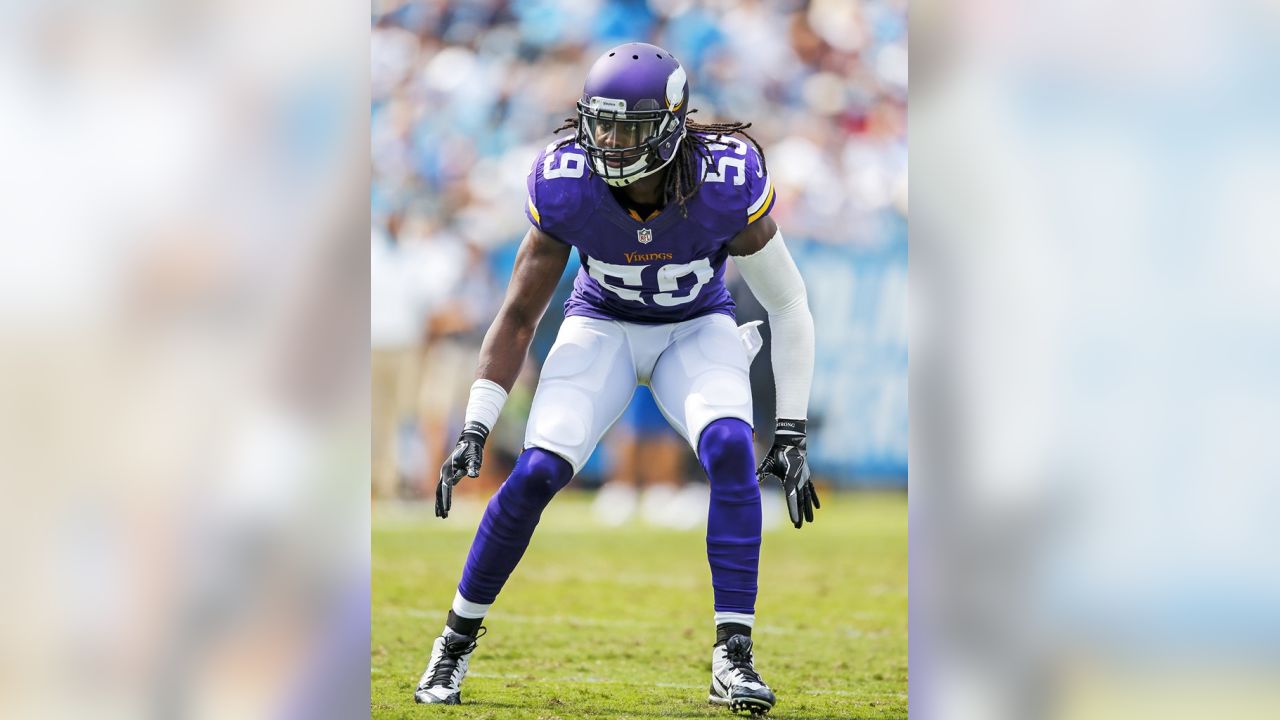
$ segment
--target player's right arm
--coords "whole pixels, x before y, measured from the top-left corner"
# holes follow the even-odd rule
[[[452,488],[464,476],[477,477],[483,458],[484,444],[520,371],[538,323],[546,309],[567,263],[571,247],[533,226],[521,243],[505,298],[482,343],[475,382],[472,386],[463,429],[457,444],[442,466],[436,494],[436,516],[447,517],[451,505]]]

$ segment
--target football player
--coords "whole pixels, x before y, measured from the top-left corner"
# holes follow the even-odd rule
[[[440,472],[435,514],[447,518],[454,484],[479,473],[484,447],[571,251],[577,250],[581,265],[559,334],[543,366],[528,420],[524,449],[508,479],[490,500],[468,555],[453,605],[414,696],[417,702],[455,704],[485,616],[526,549],[543,509],[583,466],[603,434],[627,406],[638,384],[647,384],[665,418],[691,446],[708,476],[711,494],[706,544],[713,585],[716,630],[709,701],[740,711],[766,714],[777,700],[753,666],[752,639],[761,529],[761,483],[769,477],[781,481],[794,527],[811,522],[818,503],[806,461],[806,417],[813,366],[814,332],[803,281],[769,212],[776,201],[763,154],[742,123],[704,124],[688,121],[689,88],[685,70],[669,52],[647,43],[626,43],[607,52],[590,67],[575,116],[558,129],[575,131],[541,151],[528,175],[526,213],[532,225],[519,249],[506,298],[483,342],[461,436]],[[754,459],[749,368],[752,338],[734,322],[734,303],[722,280],[729,256],[769,315],[778,412],[774,444],[757,468]]]

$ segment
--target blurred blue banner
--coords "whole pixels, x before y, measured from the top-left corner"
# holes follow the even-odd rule
[[[814,471],[844,485],[906,485],[907,476],[908,419],[907,410],[907,338],[906,334],[907,246],[904,222],[891,241],[873,248],[828,245],[814,242],[797,244],[796,259],[806,279],[817,336],[815,372],[810,412],[811,426],[810,458]]]

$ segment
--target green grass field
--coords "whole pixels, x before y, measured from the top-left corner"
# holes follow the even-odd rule
[[[685,533],[638,526],[605,530],[590,523],[589,496],[566,491],[552,501],[524,558],[486,621],[490,633],[479,642],[458,707],[414,705],[412,694],[446,614],[482,508],[479,504],[457,505],[449,520],[434,519],[430,504],[376,509],[373,520],[371,683],[373,718],[482,718],[496,720],[595,718],[726,718],[733,713],[706,702],[712,641],[712,594],[702,529]],[[828,493],[813,525],[795,531],[788,523],[764,533],[755,640],[755,666],[779,697],[772,718],[907,718],[907,511],[905,494]]]

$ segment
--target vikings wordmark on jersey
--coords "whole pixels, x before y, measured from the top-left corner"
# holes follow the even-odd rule
[[[582,263],[564,314],[645,323],[679,322],[711,313],[733,316],[734,303],[723,281],[728,242],[747,225],[770,213],[775,201],[773,188],[756,150],[736,137],[711,138],[712,157],[703,167],[705,179],[698,193],[686,204],[687,218],[674,206],[643,219],[620,206],[603,180],[587,170],[587,157],[576,142],[551,144],[538,156],[528,176],[527,216],[537,228],[576,248]],[[636,251],[637,243],[644,246],[644,252]]]

